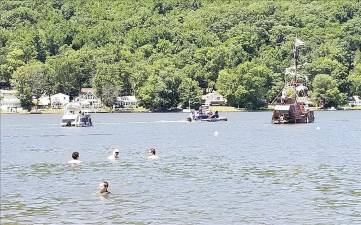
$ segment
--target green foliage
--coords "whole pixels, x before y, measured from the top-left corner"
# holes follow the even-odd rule
[[[49,64],[51,68],[55,71],[54,76],[55,83],[55,87],[56,92],[62,92],[68,94],[72,96],[76,96],[80,91],[82,87],[86,87],[91,86],[91,80],[95,73],[95,67],[94,69],[95,62],[91,53],[91,52],[86,50],[82,51],[67,50],[64,54],[58,55],[49,59]]]
[[[191,79],[192,78],[185,77],[187,78],[182,78],[182,81],[178,89],[178,91],[180,94],[180,104],[181,104],[183,108],[190,107],[193,109],[198,109],[201,104],[201,98],[202,94],[201,90],[196,81]]]
[[[144,106],[157,110],[171,109],[181,105],[186,108],[190,99],[192,107],[200,104],[200,95],[216,89],[227,96],[230,105],[256,109],[266,101],[271,102],[279,92],[283,85],[285,69],[292,65],[292,44],[296,36],[307,44],[301,48],[300,73],[308,78],[307,82],[312,83],[318,74],[329,74],[336,83],[336,89],[344,95],[359,94],[359,69],[357,55],[361,48],[361,2],[356,0],[324,1],[230,1],[208,0],[148,0],[140,1],[126,0],[120,1],[76,0],[72,1],[60,0],[41,1],[37,0],[16,1],[4,0],[0,4],[0,84],[8,87],[26,67],[34,64],[34,60],[45,64],[48,69],[43,87],[45,93],[65,92],[73,97],[77,96],[81,88],[93,86],[106,104],[110,106],[117,95],[136,95]]]
[[[312,99],[319,105],[323,107],[337,106],[343,102],[346,96],[340,93],[340,92],[337,88],[337,84],[335,80],[329,75],[325,74],[320,74],[315,77],[312,84],[313,88]]]
[[[354,68],[352,72],[348,78],[348,82],[349,81],[351,85],[351,94],[354,95],[361,95],[361,63]]]
[[[124,84],[122,82],[122,77],[123,72],[120,64],[108,64],[102,63],[104,64],[98,64],[96,74],[93,80],[93,87],[95,87],[98,96],[102,98],[102,102],[108,107],[112,106],[115,102],[116,98],[123,88]]]
[[[176,74],[173,73],[175,72],[170,66],[169,70],[157,70],[156,68],[155,74],[150,75],[140,90],[139,96],[142,101],[144,106],[154,111],[158,111],[171,110],[175,109],[180,101],[180,95],[178,91],[180,87],[181,82],[181,78]]]
[[[245,63],[241,64],[236,68],[232,70],[225,70],[221,71],[217,84],[220,93],[224,95],[232,106],[241,107],[252,109],[262,106],[264,104],[264,100],[270,95],[270,90],[272,83],[271,77],[273,72],[265,66],[249,62]]]
[[[12,84],[18,91],[17,93],[23,107],[30,110],[32,105],[32,97],[34,96],[37,100],[46,92],[44,86],[45,86],[46,78],[51,71],[43,64],[35,61],[21,67],[15,72],[12,80]]]
[[[290,99],[294,99],[296,96],[296,89],[295,91],[294,87],[288,87],[285,91],[285,96]]]

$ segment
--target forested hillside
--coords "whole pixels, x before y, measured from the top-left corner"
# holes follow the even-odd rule
[[[207,91],[217,90],[227,98],[230,105],[251,108],[258,108],[263,100],[272,101],[282,88],[285,68],[292,66],[292,45],[296,36],[305,42],[300,54],[301,72],[311,89],[316,102],[324,101],[328,105],[340,105],[348,95],[361,94],[361,2],[356,0],[320,1],[302,0],[298,1],[188,0],[39,0],[7,1],[1,0],[0,5],[0,80],[3,86],[11,86],[17,89],[23,105],[30,107],[31,97],[62,92],[76,97],[82,87],[94,87],[105,104],[110,105],[118,94],[127,95],[135,94],[146,108],[162,110],[174,108],[180,104],[187,105],[190,98],[193,106],[199,104],[201,95]]]

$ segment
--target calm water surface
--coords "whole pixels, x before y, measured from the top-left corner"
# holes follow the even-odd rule
[[[211,123],[184,123],[185,114],[93,114],[94,128],[63,128],[59,126],[61,115],[1,115],[1,224],[8,224],[149,224],[342,224],[361,224],[361,111],[343,112],[316,112],[316,122],[312,124],[284,125],[271,125],[271,112],[224,114],[229,118],[229,122]],[[109,181],[111,194],[107,200],[96,194],[98,184],[103,179]],[[107,161],[113,145],[121,150],[119,163]],[[80,151],[81,166],[67,165],[73,151]],[[146,148],[157,147],[159,160],[146,160]]]

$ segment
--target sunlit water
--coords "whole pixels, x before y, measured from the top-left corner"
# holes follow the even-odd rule
[[[59,126],[61,115],[1,115],[1,224],[59,224],[63,223],[74,224],[243,224],[361,224],[361,111],[343,112],[316,112],[316,122],[312,124],[271,125],[271,112],[222,114],[229,118],[229,122],[209,123],[190,123],[183,121],[188,114],[93,114],[94,128],[63,128]],[[107,200],[97,194],[98,183],[104,179],[109,181],[111,194]],[[119,147],[121,160],[113,163],[106,159],[111,153],[110,147]],[[78,166],[67,165],[73,151],[79,151],[82,164]],[[159,154],[159,160],[146,160],[146,149],[150,147],[155,147]]]

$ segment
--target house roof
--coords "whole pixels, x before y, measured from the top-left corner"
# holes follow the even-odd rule
[[[203,101],[204,100],[208,100],[210,99],[214,100],[216,98],[221,98],[217,100],[219,100],[223,101],[224,99],[224,97],[220,94],[214,91],[215,92],[212,92],[202,96]]]

